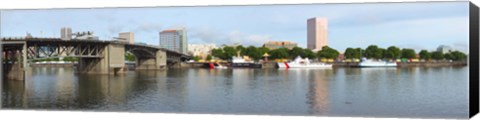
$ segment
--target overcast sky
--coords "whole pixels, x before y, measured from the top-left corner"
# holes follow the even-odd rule
[[[28,32],[37,37],[60,37],[60,28],[66,26],[71,27],[73,32],[92,30],[101,39],[110,39],[117,36],[119,32],[126,32],[130,31],[135,33],[135,41],[155,45],[159,44],[159,32],[166,29],[181,27],[186,27],[189,43],[216,43],[216,45],[237,43],[248,45],[260,46],[266,41],[290,41],[297,42],[300,47],[306,47],[307,35],[307,19],[314,17],[325,17],[329,19],[328,30],[328,35],[329,46],[342,52],[348,47],[360,47],[364,48],[373,43],[384,48],[393,45],[403,48],[407,48],[434,50],[440,45],[447,45],[464,52],[468,52],[468,2],[423,2],[419,3],[333,4],[294,5],[227,6],[189,7],[126,8],[82,9],[26,10],[7,10],[1,11],[0,25],[2,37],[23,36]]]

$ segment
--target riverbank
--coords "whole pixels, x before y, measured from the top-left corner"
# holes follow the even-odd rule
[[[70,67],[75,66],[75,63],[33,63],[35,64],[30,64],[30,66],[35,67]]]
[[[433,67],[450,66],[467,66],[467,63],[462,61],[460,62],[453,62],[445,61],[435,62],[431,61],[433,62],[397,62],[397,67]],[[358,66],[359,62],[327,62],[328,64],[332,64],[333,67],[354,67]]]
[[[435,62],[431,61],[433,62],[399,62],[397,63],[397,67],[433,67],[452,66],[467,66],[467,63],[462,61],[460,62],[451,62],[447,61]],[[327,62],[328,64],[332,64],[333,67],[354,67],[358,66],[359,62]],[[183,64],[182,67],[199,68],[205,67],[207,66],[205,65],[209,63],[201,63],[197,62],[195,63],[191,63]],[[262,68],[277,68],[277,62],[263,62],[262,64]],[[223,65],[228,65],[228,63],[223,63]]]

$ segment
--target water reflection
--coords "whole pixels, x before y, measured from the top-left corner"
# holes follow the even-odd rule
[[[244,114],[304,115],[355,116],[413,117],[434,117],[461,118],[468,115],[468,67],[410,68],[345,68],[321,69],[174,69],[159,71],[130,71],[123,75],[96,75],[74,74],[73,68],[47,68],[32,68],[31,79],[24,82],[12,81],[4,81],[2,95],[2,104],[3,108],[26,109],[50,109],[73,110],[160,112],[203,113]]]

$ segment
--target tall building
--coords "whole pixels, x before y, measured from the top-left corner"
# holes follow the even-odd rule
[[[278,42],[274,41],[270,41],[265,43],[264,43],[263,47],[269,48],[271,50],[280,48],[284,48],[291,49],[297,46],[297,43],[285,41]]]
[[[328,45],[328,21],[326,18],[314,17],[316,18],[311,18],[307,20],[307,48],[314,50],[314,51],[321,50],[322,47]]]
[[[216,44],[188,44],[188,53],[193,56],[199,56],[204,59],[206,59],[206,57],[210,54],[212,49],[216,48]]]
[[[71,28],[67,27],[62,27],[61,30],[61,39],[64,40],[71,40],[72,38],[72,32]]]
[[[159,44],[161,48],[165,48],[170,50],[177,51],[183,53],[187,53],[188,48],[187,43],[187,36],[186,31],[183,27],[182,29],[179,29],[165,30],[159,33],[160,38],[159,43],[161,44]]]
[[[125,40],[127,42],[131,44],[134,44],[134,33],[132,32],[122,32],[124,33],[119,33],[119,37],[121,40]]]
[[[443,54],[448,53],[453,51],[454,50],[450,47],[445,45],[440,45],[437,49],[438,52],[442,52]]]

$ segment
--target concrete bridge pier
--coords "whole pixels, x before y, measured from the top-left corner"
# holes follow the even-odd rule
[[[111,44],[104,46],[102,53],[101,51],[100,56],[102,57],[84,58],[80,58],[79,60],[77,69],[79,73],[94,74],[120,74],[125,73],[124,68],[125,70],[125,57],[124,59],[125,53],[125,49],[123,45]]]
[[[8,51],[4,51],[4,54],[6,58],[2,67],[3,67],[3,71],[4,79],[9,80],[20,80],[22,81],[26,79],[26,74],[28,67],[27,63],[26,46],[24,43],[21,49],[12,50]]]
[[[137,57],[136,62],[136,70],[161,70],[166,69],[167,64],[166,63],[167,56],[165,51],[161,51],[159,50],[155,53],[154,57]]]

